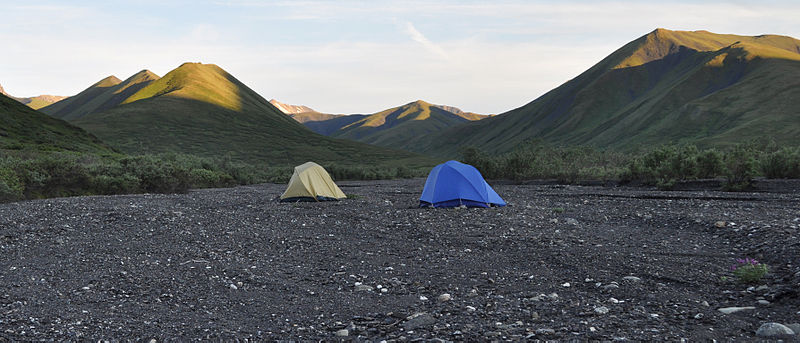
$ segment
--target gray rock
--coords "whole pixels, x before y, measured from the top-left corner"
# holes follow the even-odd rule
[[[467,313],[468,312],[475,312],[476,310],[476,308],[472,306],[466,306]]]
[[[566,224],[575,226],[579,225],[579,223],[576,219],[572,218],[566,218],[565,221]]]
[[[610,310],[606,307],[604,306],[594,307],[594,312],[601,314],[607,314],[609,311]]]
[[[793,330],[788,327],[784,325],[779,323],[769,322],[761,325],[756,332],[757,337],[777,337],[791,335],[795,334]]]
[[[407,330],[413,330],[417,328],[430,326],[436,323],[435,318],[429,314],[422,312],[420,313],[416,313],[406,318],[408,320],[401,325]]]
[[[355,291],[373,291],[373,287],[372,286],[360,284],[355,286]]]
[[[536,332],[538,334],[550,335],[555,334],[555,330],[550,328],[540,328],[542,329],[537,329]]]
[[[796,335],[800,335],[800,323],[794,323],[790,324],[785,324],[785,326],[786,326],[793,331]]]
[[[706,301],[702,301],[701,305],[705,307],[709,307],[711,305]]]
[[[342,329],[335,332],[335,335],[340,337],[349,336],[349,330],[345,329]]]
[[[749,307],[731,307],[719,308],[718,311],[721,312],[725,314],[729,314],[742,311],[749,310],[754,310],[755,308],[756,307],[752,307],[748,306]]]
[[[642,280],[638,277],[634,276],[626,276],[622,279],[626,281],[637,282]]]
[[[704,316],[704,314],[702,313],[698,313],[693,317],[696,319],[702,319]]]
[[[769,289],[769,287],[765,285],[762,285],[760,286],[756,288],[755,287],[755,291],[759,292],[762,291],[768,291]]]
[[[437,298],[440,302],[444,302],[448,301],[452,299],[451,295],[448,293],[443,293]]]
[[[602,287],[604,288],[602,289],[606,290],[615,289],[619,288],[619,285],[616,283],[611,283]]]
[[[759,300],[756,302],[760,305],[770,305],[770,302],[766,300],[765,300],[761,299],[763,300]]]

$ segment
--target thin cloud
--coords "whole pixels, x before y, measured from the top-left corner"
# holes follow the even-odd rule
[[[448,54],[439,46],[435,44],[425,37],[421,32],[417,30],[411,22],[406,22],[406,26],[405,31],[413,40],[423,45],[428,51],[445,59],[449,59]]]

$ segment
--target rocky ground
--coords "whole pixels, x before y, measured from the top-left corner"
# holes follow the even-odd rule
[[[776,193],[728,193],[712,191],[658,191],[640,188],[540,185],[498,185],[494,188],[511,206],[491,209],[416,209],[424,179],[413,180],[339,183],[344,192],[356,197],[341,202],[288,204],[273,202],[285,186],[271,184],[222,189],[200,190],[180,195],[95,196],[0,204],[0,340],[75,340],[266,339],[463,340],[712,340],[757,340],[756,331],[765,323],[797,324],[800,320],[800,194],[795,190]],[[769,264],[771,273],[755,285],[742,284],[733,279],[729,267],[742,257],[752,257]],[[747,308],[727,314],[718,309],[732,307]]]

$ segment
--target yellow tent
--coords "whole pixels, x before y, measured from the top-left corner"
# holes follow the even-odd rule
[[[319,165],[313,162],[307,162],[294,168],[294,172],[289,182],[286,191],[280,196],[280,201],[284,202],[289,201],[318,201],[337,200],[346,198],[346,196],[333,181],[325,169]]]

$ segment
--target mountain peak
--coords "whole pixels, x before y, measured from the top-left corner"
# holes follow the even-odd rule
[[[132,77],[141,78],[152,79],[156,79],[160,78],[158,75],[147,69],[143,69],[132,76]]]
[[[618,51],[621,55],[612,69],[619,69],[638,66],[661,59],[669,55],[677,53],[680,49],[688,49],[702,52],[717,51],[735,44],[756,44],[757,48],[752,47],[748,50],[755,56],[764,53],[761,57],[789,58],[795,59],[785,53],[775,50],[784,50],[789,53],[796,54],[800,53],[800,41],[790,37],[773,35],[747,36],[728,34],[718,34],[703,30],[693,31],[681,31],[658,28],[651,32],[630,43]]]
[[[282,112],[286,114],[296,114],[310,112],[318,112],[308,107],[303,105],[291,105],[283,103],[275,99],[272,99],[268,101],[278,109]]]
[[[122,82],[123,81],[113,75],[111,75],[99,81],[92,85],[92,87],[111,87],[118,84]]]
[[[425,101],[419,99],[407,104],[408,105],[417,105],[425,107],[427,107],[431,106],[431,104]]]
[[[164,96],[195,100],[237,111],[242,111],[244,106],[262,107],[266,100],[217,65],[188,62],[182,64],[177,68],[169,72],[162,77],[152,82],[125,100],[123,104],[131,103],[143,99]]]
[[[2,94],[8,96],[8,95],[3,88],[1,84],[0,87],[0,94]]]

